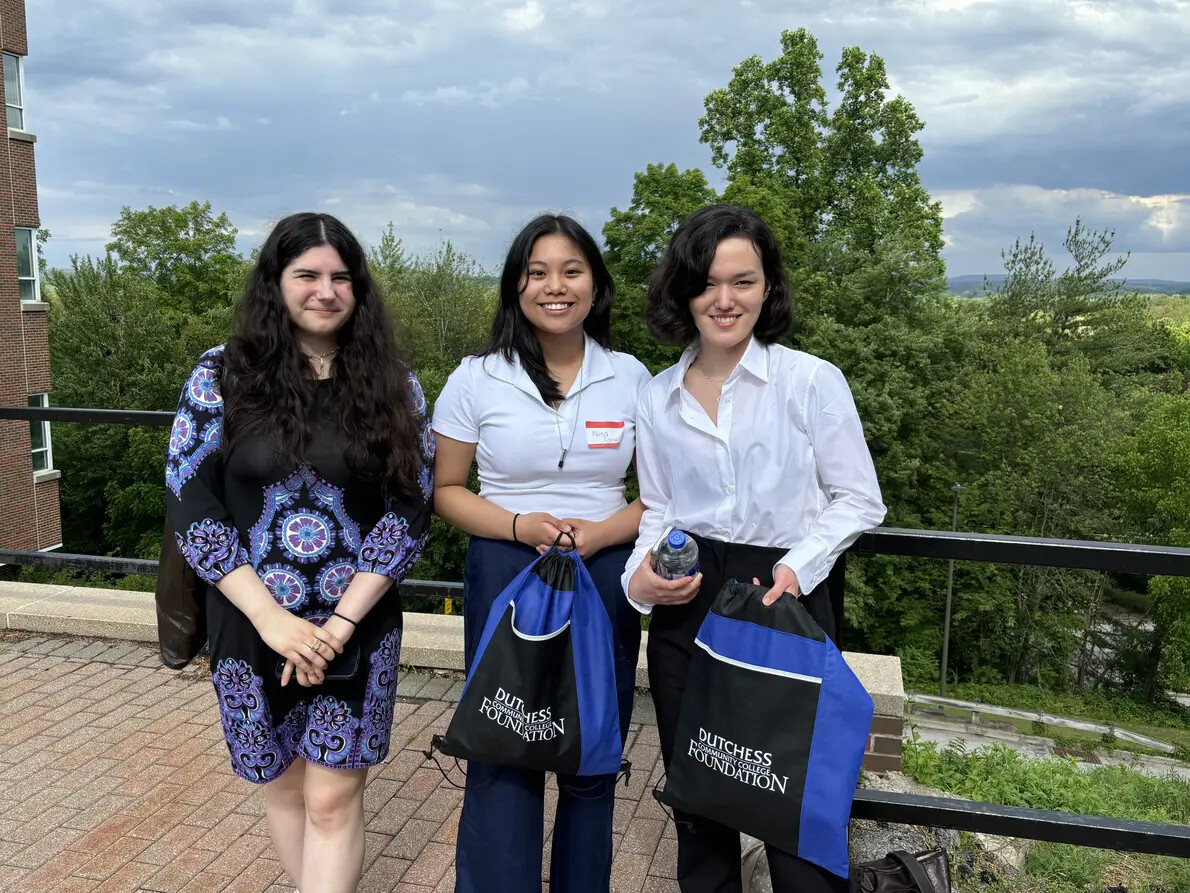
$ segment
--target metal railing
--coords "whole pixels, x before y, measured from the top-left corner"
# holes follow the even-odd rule
[[[1190,858],[1190,831],[1188,827],[1010,806],[950,798],[858,790],[852,808],[852,817],[908,825],[928,826],[1139,853]],[[861,555],[883,555],[1081,569],[1129,573],[1190,576],[1190,548],[910,529],[882,528],[863,534],[849,551]],[[167,427],[172,423],[173,413],[33,407],[0,407],[0,419]],[[157,562],[151,560],[0,549],[0,563],[31,566],[56,567],[124,574],[155,574]],[[405,580],[401,591],[410,595],[458,598],[463,594],[460,582]],[[839,561],[829,583],[840,630],[845,561]]]

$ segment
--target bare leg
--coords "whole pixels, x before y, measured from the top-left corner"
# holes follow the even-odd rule
[[[364,848],[364,825],[363,796],[367,770],[328,769],[314,764],[307,764],[305,782],[306,831],[304,844],[301,883],[302,893],[355,893],[362,872]]]
[[[265,801],[267,818],[274,847],[286,872],[295,886],[301,886],[301,875],[306,819],[306,809],[304,791],[306,775],[306,761],[298,757],[286,772],[273,781],[263,786],[262,792]]]

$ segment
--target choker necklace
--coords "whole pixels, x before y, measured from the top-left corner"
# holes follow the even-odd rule
[[[327,360],[333,357],[339,352],[340,348],[337,347],[323,354],[313,354],[302,351],[302,355],[308,360],[314,363],[316,367],[316,374],[321,376],[326,367]]]

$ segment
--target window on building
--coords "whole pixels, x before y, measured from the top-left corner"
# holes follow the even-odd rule
[[[36,249],[36,241],[35,230],[28,228],[16,228],[14,232],[17,254],[17,262],[20,297],[21,301],[40,301],[38,267]]]
[[[9,127],[19,130],[25,130],[25,110],[23,96],[24,92],[23,73],[23,59],[19,56],[9,53],[4,53],[3,58],[7,121]]]
[[[50,426],[49,421],[30,421],[30,435],[32,455],[32,467],[34,472],[49,470],[53,468]],[[47,393],[28,395],[28,406],[44,408],[49,406]]]

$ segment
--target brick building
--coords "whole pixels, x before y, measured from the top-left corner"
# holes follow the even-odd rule
[[[24,59],[27,53],[25,0],[0,0],[0,48],[3,54],[4,123],[8,131],[0,151],[0,404],[11,406],[48,405],[51,386],[47,332],[47,305],[42,299],[35,242],[39,219],[31,118],[25,106]],[[58,480],[61,473],[54,469],[49,423],[0,421],[0,549],[50,549],[61,545]]]

